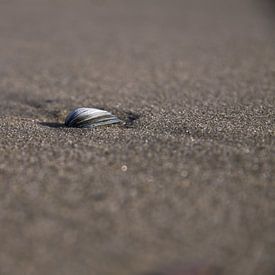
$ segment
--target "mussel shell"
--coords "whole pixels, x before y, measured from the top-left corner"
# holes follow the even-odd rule
[[[118,118],[107,111],[94,108],[77,108],[69,113],[65,120],[65,125],[69,127],[86,128],[93,128],[99,126],[113,124],[121,122]]]

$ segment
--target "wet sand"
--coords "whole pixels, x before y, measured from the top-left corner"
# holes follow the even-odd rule
[[[91,274],[99,275],[158,274],[170,275],[209,274],[275,274],[275,58],[274,7],[270,1],[246,0],[242,1],[118,0],[91,1],[85,0],[22,0],[4,1],[0,2],[0,263],[0,274],[56,275]],[[97,128],[93,130],[67,128],[63,126],[65,116],[73,108],[82,106],[104,108],[119,116],[126,124]]]

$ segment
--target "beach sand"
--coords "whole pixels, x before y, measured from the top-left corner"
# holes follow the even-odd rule
[[[194,0],[127,0],[77,0],[2,0],[0,4],[0,258],[0,274],[56,275],[91,274],[99,275],[158,274],[170,275],[241,274],[275,274],[275,34],[274,7],[271,1],[244,0],[240,1]],[[94,107],[109,110],[123,120],[125,124],[89,129],[65,128],[63,124],[66,114],[76,107]]]

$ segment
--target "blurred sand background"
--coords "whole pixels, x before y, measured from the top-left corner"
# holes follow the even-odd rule
[[[275,274],[275,25],[275,6],[272,1],[180,0],[0,0],[0,248],[0,274],[57,275],[91,274],[100,275],[152,274],[156,275],[255,274]],[[62,124],[67,113],[73,108],[82,106],[102,108],[111,111],[127,122],[127,126],[117,125],[90,130],[65,128]]]

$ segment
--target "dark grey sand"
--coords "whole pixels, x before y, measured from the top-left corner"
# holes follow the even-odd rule
[[[275,274],[275,50],[275,5],[266,0],[199,0],[93,0],[0,0],[0,274],[37,275],[91,275],[166,274],[170,275],[203,274]],[[64,128],[62,124],[68,111],[79,106],[98,107],[111,111],[128,123],[93,130]]]

